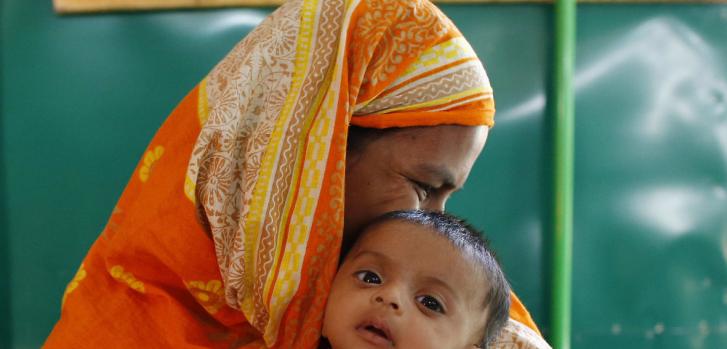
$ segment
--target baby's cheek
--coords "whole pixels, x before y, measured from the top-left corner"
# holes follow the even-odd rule
[[[401,346],[407,348],[415,348],[420,349],[437,348],[437,345],[440,345],[440,341],[436,336],[445,334],[439,332],[440,330],[435,328],[419,314],[415,314],[416,319],[405,321],[404,327],[400,334],[399,338],[397,342],[397,346]]]
[[[407,324],[406,335],[406,348],[429,349],[465,348],[461,345],[467,343],[467,340],[463,340],[468,334],[463,331],[464,324],[459,324],[454,321],[443,321],[444,319],[437,320],[423,316],[417,321],[413,321]]]
[[[346,291],[345,279],[342,276],[341,270],[335,278],[330,290],[324,314],[323,322],[322,335],[329,338],[336,335],[337,330],[345,319],[345,314],[347,310]]]
[[[335,297],[334,288],[332,288],[328,298],[324,313],[322,332],[322,336],[328,337],[331,330],[331,326],[335,321],[336,313],[332,310],[336,307],[334,305],[335,301]]]

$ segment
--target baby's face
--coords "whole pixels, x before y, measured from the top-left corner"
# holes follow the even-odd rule
[[[473,348],[479,344],[486,319],[484,304],[487,286],[484,276],[477,272],[473,263],[465,258],[447,239],[436,234],[425,227],[406,222],[390,221],[374,227],[363,235],[361,239],[350,252],[334,279],[325,314],[323,332],[334,349],[374,348],[392,347],[417,349],[434,348]]]

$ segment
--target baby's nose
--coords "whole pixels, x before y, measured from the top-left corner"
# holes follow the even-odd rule
[[[378,303],[390,306],[395,310],[399,310],[400,307],[398,303],[394,301],[390,301],[388,302],[381,296],[377,296],[375,299],[376,303]]]

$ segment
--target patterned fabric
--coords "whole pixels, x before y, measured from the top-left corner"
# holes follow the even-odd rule
[[[349,125],[382,128],[448,124],[493,126],[494,104],[490,85],[482,65],[454,25],[430,2],[423,0],[294,0],[281,6],[238,45],[180,103],[154,137],[102,233],[89,252],[78,273],[66,290],[61,317],[46,343],[47,348],[149,347],[290,348],[313,348],[317,345],[326,297],[337,265],[342,232],[346,138]]]
[[[540,349],[551,348],[535,330],[513,319],[510,319],[493,344],[489,346],[492,349]]]

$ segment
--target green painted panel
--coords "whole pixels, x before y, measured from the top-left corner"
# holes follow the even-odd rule
[[[577,101],[574,299],[574,348],[727,348],[727,6],[580,6],[577,75]]]
[[[578,27],[574,311],[573,348],[727,348],[727,155],[727,5],[660,6],[613,5],[609,6],[580,5]],[[5,0],[0,5],[0,78],[0,184],[0,272],[6,276],[0,283],[0,307],[1,347],[34,348],[41,344],[58,316],[62,291],[102,226],[149,139],[177,102],[270,9],[240,9],[113,14],[59,17],[52,13],[50,1]],[[498,100],[497,124],[465,190],[454,196],[449,207],[488,231],[514,286],[547,333],[549,260],[548,239],[550,144],[545,102],[550,81],[552,19],[549,5],[452,5],[443,7],[469,39],[487,66]]]

